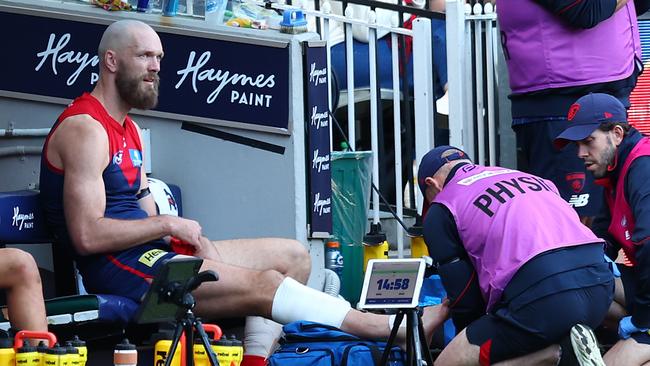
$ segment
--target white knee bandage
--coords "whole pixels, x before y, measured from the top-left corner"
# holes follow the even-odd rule
[[[340,327],[345,317],[351,308],[350,304],[346,301],[326,294],[301,284],[292,278],[286,277],[278,288],[273,299],[272,312],[272,316],[273,320],[279,323],[284,324],[295,321],[302,320],[312,321],[337,327]]]

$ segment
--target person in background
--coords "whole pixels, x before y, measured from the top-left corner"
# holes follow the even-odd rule
[[[531,174],[499,167],[489,167],[473,164],[461,149],[450,146],[439,146],[426,153],[419,164],[418,183],[424,197],[425,211],[423,226],[425,242],[449,298],[451,315],[457,329],[461,330],[439,356],[435,365],[486,365],[509,361],[513,364],[536,365],[557,365],[561,354],[568,354],[566,349],[560,350],[559,344],[571,334],[571,342],[581,365],[603,365],[591,327],[597,327],[602,321],[612,300],[614,284],[612,272],[604,258],[603,242],[581,223],[576,212],[564,202],[553,183]]]
[[[46,221],[56,236],[57,249],[74,257],[88,291],[118,295],[140,301],[163,263],[176,255],[168,244],[170,236],[191,246],[196,256],[204,259],[201,270],[215,270],[220,280],[203,284],[194,292],[197,302],[195,313],[204,318],[214,319],[248,315],[243,366],[262,365],[281,330],[279,325],[298,320],[310,320],[338,327],[345,331],[367,338],[387,338],[391,330],[388,316],[357,311],[345,301],[304,286],[310,273],[311,256],[300,242],[288,239],[270,238],[211,241],[203,235],[201,225],[194,220],[168,215],[157,215],[143,167],[143,147],[140,129],[128,115],[131,108],[152,109],[158,101],[159,71],[164,53],[160,38],[150,26],[136,20],[122,20],[113,23],[106,29],[99,44],[99,79],[93,91],[74,100],[58,118],[46,139],[42,156],[40,186]],[[423,321],[428,337],[446,318],[445,304],[424,309]],[[274,320],[268,322],[258,317]]]
[[[650,140],[628,124],[626,110],[618,99],[606,94],[593,93],[580,98],[570,107],[566,129],[553,141],[558,149],[572,144],[577,150],[577,156],[583,161],[586,168],[605,189],[605,205],[591,227],[595,234],[607,241],[606,252],[614,260],[621,248],[631,263],[632,267],[621,267],[622,283],[624,290],[624,300],[616,300],[626,307],[618,324],[619,341],[603,356],[607,365],[637,366],[650,362],[650,301],[650,248],[645,246],[650,236],[650,148]]]
[[[501,42],[509,72],[512,125],[517,137],[518,169],[553,181],[563,198],[576,209],[584,223],[589,225],[602,204],[602,189],[594,184],[593,177],[587,173],[583,164],[576,156],[575,146],[560,151],[553,149],[552,141],[566,125],[566,112],[576,99],[590,92],[608,93],[619,99],[624,106],[629,107],[629,96],[642,69],[640,42],[634,1],[622,0],[596,0],[586,1],[564,0],[496,0],[497,18],[501,32]]]

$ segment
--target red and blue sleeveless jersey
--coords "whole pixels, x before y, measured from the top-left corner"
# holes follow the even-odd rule
[[[143,162],[141,143],[137,129],[130,117],[126,117],[123,125],[114,120],[99,101],[90,94],[85,93],[70,104],[58,118],[45,142],[41,162],[40,185],[42,203],[48,224],[59,242],[71,244],[66,226],[63,205],[63,193],[64,171],[55,167],[48,161],[47,148],[50,137],[62,121],[71,116],[85,114],[90,116],[102,125],[108,137],[109,145],[109,162],[103,171],[102,176],[105,187],[106,200],[105,217],[120,219],[138,219],[148,217],[147,213],[140,208],[136,195],[140,188],[141,172]]]
[[[636,254],[637,248],[640,244],[633,241],[631,233],[633,233],[636,225],[636,222],[633,211],[626,197],[625,186],[626,178],[630,167],[637,158],[650,155],[650,139],[646,137],[637,142],[625,161],[620,173],[615,187],[609,186],[605,186],[605,197],[607,201],[611,217],[610,224],[608,228],[609,234],[620,244],[628,259],[633,265],[637,265]]]

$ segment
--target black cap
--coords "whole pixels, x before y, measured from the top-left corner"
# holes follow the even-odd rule
[[[381,223],[374,224],[374,223],[370,225],[370,230],[363,238],[363,244],[370,246],[377,246],[382,244],[386,239],[386,234],[381,231]]]
[[[611,95],[602,93],[590,93],[580,98],[570,107],[567,118],[568,124],[562,133],[556,137],[553,143],[556,148],[560,149],[573,141],[579,141],[584,139],[591,135],[601,124],[609,122],[627,122],[627,111],[621,102],[615,97]]]
[[[86,346],[86,342],[80,339],[78,335],[74,335],[72,340],[71,341],[73,346],[78,347],[82,347]]]
[[[218,340],[214,340],[211,342],[213,345],[226,346],[232,346],[232,342],[231,341],[227,339],[225,335],[221,335],[223,336]]]
[[[37,347],[37,351],[40,353],[45,353],[48,348],[49,348],[44,341],[40,341]]]
[[[22,353],[37,352],[37,348],[28,344],[26,344],[21,347],[17,349],[18,354],[19,353]]]
[[[128,339],[124,338],[123,341],[115,346],[115,350],[136,350],[136,346],[135,345],[130,343]]]
[[[234,334],[230,336],[230,340],[233,346],[241,346],[243,345],[242,341],[238,340]]]

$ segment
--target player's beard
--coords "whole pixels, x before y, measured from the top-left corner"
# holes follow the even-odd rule
[[[143,81],[147,75],[132,75],[127,71],[121,71],[125,69],[122,68],[116,72],[116,84],[117,90],[121,98],[132,107],[144,110],[150,109],[156,106],[158,101],[159,77],[155,72],[146,78],[153,79],[153,87],[151,87]]]

